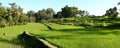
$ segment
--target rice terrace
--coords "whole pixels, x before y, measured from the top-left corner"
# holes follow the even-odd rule
[[[83,1],[79,0],[59,0],[61,1],[55,0],[33,0],[35,1],[28,0],[22,1],[24,0],[17,1],[19,0],[4,0],[0,1],[0,48],[120,48],[120,1],[114,0],[104,0],[106,1],[98,0],[92,0],[94,1],[86,0]],[[101,3],[102,1],[102,5]]]

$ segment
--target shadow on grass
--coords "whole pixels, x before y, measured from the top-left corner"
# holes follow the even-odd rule
[[[51,44],[58,47],[59,48],[63,48],[61,47],[60,46],[48,41],[48,40],[45,39],[50,37],[42,37],[46,35],[42,35],[30,33],[32,35],[37,36],[35,37],[40,38],[44,40],[45,40]]]
[[[23,42],[21,40],[18,35],[18,38],[15,38],[11,40],[3,39],[5,38],[0,38],[0,42],[3,42],[11,44],[12,46],[15,45],[14,48],[15,46],[19,45],[24,48],[31,48],[28,46]],[[8,44],[4,44],[2,45],[7,45],[9,48]],[[19,47],[20,46],[18,46],[18,47]]]
[[[19,35],[21,39],[21,41],[22,39],[24,43],[25,41],[25,45],[26,44],[32,48],[47,48],[49,47],[44,44],[42,43],[44,42],[39,41],[36,37],[27,35],[28,34],[22,34],[20,35]]]
[[[52,36],[48,36],[36,34],[31,34],[33,35],[39,37],[37,38],[41,38],[45,40],[47,39],[45,38],[50,39],[69,39],[71,38],[67,38],[73,36],[73,35],[62,35]],[[76,35],[74,35],[74,36],[78,36]]]
[[[61,35],[56,35],[55,36],[54,35],[52,36],[51,34],[50,36],[46,36],[45,34],[33,34],[31,33],[32,35],[39,37],[39,38],[44,38],[46,40],[48,39],[49,40],[50,39],[50,40],[54,40],[55,39],[55,40],[58,40],[62,42],[61,39],[63,39],[63,40],[71,40],[71,41],[77,39],[79,40],[82,39],[83,40],[83,39],[110,39],[110,38],[84,38],[84,37],[80,37],[80,34],[91,34],[92,35],[92,34],[97,34],[97,35],[107,35],[107,34],[114,34],[114,35],[119,35],[120,33],[118,33],[117,31],[109,32],[107,33],[107,32],[102,32],[102,31],[96,30],[95,31],[90,29],[62,29],[62,30],[49,30],[51,32],[51,31],[60,31],[60,32],[67,32],[67,33],[72,33],[72,34],[63,34],[63,35],[61,34]],[[54,45],[58,46],[57,43],[52,43],[52,42],[49,43],[54,44]],[[73,33],[75,33],[74,35]],[[61,46],[59,46],[61,48]],[[83,32],[83,31],[85,31]],[[96,32],[96,31],[98,31]],[[91,33],[91,32],[93,32]]]
[[[120,32],[116,31],[112,31],[110,30],[112,29],[99,28],[78,28],[76,29],[64,29],[52,30],[45,30],[47,31],[54,32],[52,31],[57,31],[67,33],[80,34],[92,34],[103,35],[112,34],[116,35],[120,35]],[[105,32],[104,30],[110,31],[111,32]]]

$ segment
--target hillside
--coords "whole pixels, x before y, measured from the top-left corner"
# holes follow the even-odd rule
[[[52,27],[55,30],[50,30],[45,26],[43,24],[37,23],[30,23],[26,25],[14,26],[13,26],[2,28],[0,28],[0,47],[5,48],[9,47],[10,48],[30,48],[30,47],[26,45],[18,39],[18,35],[22,33],[24,32],[22,31],[27,31],[31,34],[35,36],[43,38],[51,43],[61,47],[64,48],[119,48],[120,44],[119,39],[120,41],[119,37],[120,33],[119,29],[113,29],[115,30],[100,28],[86,28],[79,26],[62,25],[60,25],[52,23],[48,23],[48,25]],[[6,33],[6,35],[3,34]]]

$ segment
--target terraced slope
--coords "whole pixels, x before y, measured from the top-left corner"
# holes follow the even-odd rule
[[[32,33],[42,32],[40,31],[44,29],[39,29],[42,28],[47,29],[47,28],[43,26],[45,25],[35,23],[30,23],[26,25],[14,26],[2,28],[0,28],[0,48],[32,48],[30,47],[23,42],[21,42],[21,41],[18,37],[19,34],[23,33],[23,31],[34,32]]]
[[[48,25],[54,29],[55,30],[50,30],[45,26],[43,24],[37,23],[30,23],[26,25],[14,26],[2,28],[0,28],[0,48],[9,48],[7,47],[12,48],[31,48],[25,44],[22,43],[24,42],[22,42],[16,37],[20,34],[24,32],[22,31],[27,31],[33,35],[35,35],[35,36],[43,38],[51,43],[60,46],[58,47],[67,48],[119,48],[120,46],[120,29],[113,29],[97,28],[86,28],[79,26],[78,26],[62,25],[50,23]],[[6,33],[6,35],[3,34]]]

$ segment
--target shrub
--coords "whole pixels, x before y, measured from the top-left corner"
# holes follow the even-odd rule
[[[14,24],[14,22],[12,16],[9,16],[8,19],[9,26],[15,25]]]
[[[6,26],[6,20],[5,19],[0,17],[0,27],[2,28]]]
[[[22,24],[26,24],[28,20],[28,17],[26,15],[22,14],[23,15],[20,15],[19,19],[19,23]]]

